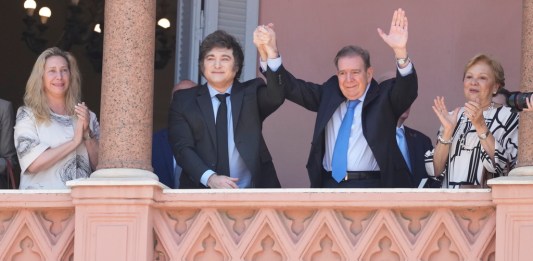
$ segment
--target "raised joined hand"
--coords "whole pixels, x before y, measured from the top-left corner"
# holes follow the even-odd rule
[[[278,53],[277,46],[276,37],[274,29],[274,24],[270,23],[266,25],[262,25],[258,26],[254,32],[254,43],[258,49],[262,60],[277,58],[279,56]]]

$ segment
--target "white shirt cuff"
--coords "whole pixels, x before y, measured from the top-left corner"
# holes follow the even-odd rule
[[[272,70],[270,71],[276,72],[279,68],[281,66],[282,62],[281,56],[278,57],[273,59],[267,59],[266,63],[265,61],[260,60],[260,66],[262,71],[264,72],[267,70],[267,66]]]
[[[215,172],[211,170],[206,170],[202,175],[200,181],[204,186],[208,187],[207,183],[210,177],[214,174],[215,174]]]
[[[397,65],[399,72],[402,77],[405,76],[406,76],[412,73],[413,71],[413,66],[411,61],[410,60],[408,64],[405,68],[401,68]]]

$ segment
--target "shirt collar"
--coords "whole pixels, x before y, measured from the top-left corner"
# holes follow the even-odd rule
[[[404,132],[405,134],[405,128],[403,124],[399,127],[396,127],[402,129]]]
[[[210,95],[210,97],[213,98],[218,94],[222,94],[208,84],[207,85]],[[232,88],[232,86],[231,86],[224,92],[230,94],[231,94]]]

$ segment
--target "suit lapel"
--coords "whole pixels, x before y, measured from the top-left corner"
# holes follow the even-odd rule
[[[346,99],[343,95],[338,86],[338,81],[335,86],[333,83],[332,86],[327,86],[333,89],[330,96],[323,96],[325,100],[321,102],[324,109],[319,111],[320,115],[317,118],[317,124],[315,134],[317,135],[323,132],[327,124],[331,118],[333,114],[342,102],[346,100]],[[317,136],[313,138],[318,138],[318,136]],[[322,87],[325,88],[326,86]]]
[[[197,102],[207,126],[209,135],[213,144],[215,144],[216,140],[215,123],[213,108],[211,99],[206,83],[199,88],[197,95]]]
[[[373,78],[369,87],[369,89],[365,97],[365,100],[363,105],[363,109],[368,106],[368,104],[372,102],[374,99],[378,97],[379,91],[379,87],[377,83]],[[364,113],[364,110],[363,111]]]
[[[233,84],[230,97],[231,101],[233,123],[233,127],[235,131],[238,122],[241,110],[241,108],[244,96],[244,90],[242,84],[238,81],[234,81]]]

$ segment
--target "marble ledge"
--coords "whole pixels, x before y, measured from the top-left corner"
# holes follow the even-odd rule
[[[406,188],[368,188],[346,189],[322,188],[272,188],[270,189],[166,189],[164,193],[189,194],[267,194],[353,194],[351,193],[360,194],[365,194],[369,193],[373,194],[378,193],[390,194],[403,193],[445,193],[452,194],[461,193],[459,194],[468,193],[487,193],[491,191],[491,189],[428,189]]]
[[[504,177],[500,177],[489,180],[488,180],[487,184],[492,186],[497,185],[533,185],[533,176],[506,176]]]

